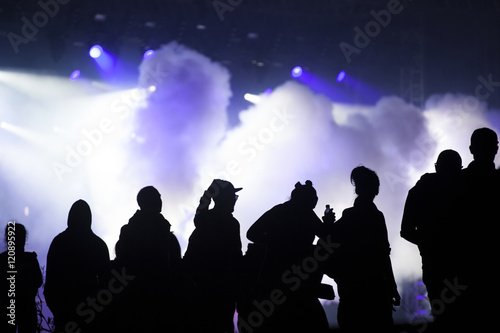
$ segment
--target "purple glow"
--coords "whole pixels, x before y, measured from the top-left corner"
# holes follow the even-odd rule
[[[90,49],[89,54],[102,72],[109,74],[115,67],[116,62],[116,58],[111,54],[104,49],[99,45],[95,45]]]
[[[148,49],[150,50],[145,51],[143,55],[143,60],[147,60],[153,57],[155,53],[155,51],[151,49]]]
[[[303,71],[302,67],[298,66],[297,66],[293,68],[291,72],[291,76],[294,78],[299,78],[301,75],[302,77]]]
[[[78,69],[74,70],[70,75],[70,80],[72,81],[76,80],[80,77],[81,73],[82,72]]]
[[[103,54],[103,50],[102,46],[98,45],[95,45],[91,47],[89,51],[89,54],[91,58],[95,59],[99,58]]]
[[[340,71],[336,79],[336,81],[340,83],[341,82],[343,81],[346,76],[346,75],[345,71]]]

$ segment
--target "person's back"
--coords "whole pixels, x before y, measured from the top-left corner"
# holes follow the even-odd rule
[[[384,272],[383,267],[380,263],[385,261],[390,252],[390,247],[387,235],[387,230],[384,217],[373,202],[358,197],[355,201],[354,206],[343,211],[342,216],[331,228],[332,241],[340,245],[333,255],[336,260],[337,268],[338,272],[337,277],[342,280],[351,280],[366,277],[367,273],[372,278],[380,272]]]
[[[0,306],[2,310],[2,322],[0,325],[2,332],[11,332],[15,333],[17,327],[19,332],[31,333],[35,333],[37,324],[37,316],[35,300],[39,287],[43,284],[43,280],[36,252],[25,252],[26,235],[27,235],[25,227],[19,223],[10,221],[5,229],[5,241],[8,246],[5,252],[0,253],[0,287],[1,292],[0,299]],[[10,312],[13,307],[14,311]]]
[[[161,214],[138,210],[130,219],[128,224],[122,227],[119,240],[116,246],[116,260],[128,267],[131,273],[136,274],[151,274],[160,269],[167,269],[177,264],[180,259],[180,247],[176,237],[170,232],[170,224]]]
[[[313,248],[313,243],[316,236],[322,236],[323,224],[314,211],[318,198],[311,181],[307,181],[305,186],[297,182],[291,196],[290,200],[275,206],[266,212],[251,226],[247,232],[247,238],[256,244],[261,244],[266,246],[266,260],[264,263],[264,273],[273,276],[280,281],[282,273],[294,264],[300,264],[304,257],[310,256]]]
[[[121,229],[119,239],[115,246],[116,258],[113,265],[119,269],[124,269],[133,279],[127,289],[126,293],[119,295],[120,302],[114,310],[113,315],[120,326],[119,331],[125,332],[169,330],[174,332],[178,330],[178,307],[180,287],[178,286],[181,255],[180,246],[176,237],[170,230],[171,225],[161,213],[162,209],[161,196],[157,189],[151,186],[147,186],[140,190],[137,196],[137,201],[140,208]]]
[[[444,234],[449,229],[447,226],[450,219],[450,210],[454,203],[454,195],[457,188],[458,172],[453,176],[444,176],[437,173],[427,173],[421,176],[421,177],[414,187],[409,190],[405,205],[401,229],[401,236],[408,241],[418,245],[421,253],[432,252],[432,248],[442,241]]]
[[[232,270],[241,261],[241,251],[240,228],[239,222],[231,215],[212,209],[203,214],[203,218],[204,222],[199,223],[189,239],[188,249],[184,257],[186,263],[191,266],[203,267],[210,271],[217,271]]]
[[[499,215],[498,205],[500,201],[500,177],[495,168],[494,159],[498,149],[498,139],[496,133],[490,129],[482,128],[477,130],[472,134],[470,149],[474,159],[460,174],[460,190],[457,197],[457,210],[461,210],[458,216],[459,228],[462,232],[459,240],[469,244],[463,252],[465,260],[467,278],[473,279],[485,277],[481,273],[490,265],[484,265],[477,257],[492,256],[499,251],[495,247],[496,239],[496,233],[492,232],[494,227],[498,223]]]
[[[498,149],[498,139],[496,133],[490,129],[482,128],[475,131],[472,135],[470,149],[474,159],[460,174],[460,179],[462,202],[468,207],[473,208],[465,212],[464,218],[469,219],[468,223],[474,221],[486,225],[489,220],[492,224],[498,216],[497,209],[499,194],[498,188],[499,182],[499,174],[495,168],[494,159]]]
[[[362,166],[353,169],[351,176],[351,182],[355,187],[355,191],[358,196],[355,200],[353,207],[344,210],[341,218],[331,226],[331,240],[340,245],[331,256],[332,276],[337,283],[338,291],[340,299],[338,311],[338,320],[340,328],[352,332],[364,332],[378,329],[382,331],[390,331],[393,323],[392,318],[392,305],[399,305],[400,301],[390,259],[390,246],[384,216],[377,208],[373,201],[379,190],[380,182],[375,172]]]
[[[213,332],[233,332],[233,317],[235,310],[237,281],[240,270],[242,258],[239,222],[232,215],[236,201],[236,192],[241,189],[235,189],[230,182],[215,179],[202,197],[194,220],[196,228],[190,236],[187,250],[183,258],[187,271],[194,284],[194,298],[192,306],[193,317],[191,322],[185,322],[188,331],[203,330]],[[213,209],[208,209],[211,199],[216,203]]]
[[[67,323],[74,322],[84,331],[90,327],[98,326],[98,320],[91,320],[87,322],[89,317],[78,314],[77,308],[81,303],[85,304],[87,297],[93,296],[101,289],[107,287],[110,271],[109,253],[106,243],[91,231],[91,215],[90,208],[84,200],[78,200],[71,207],[68,218],[68,228],[53,239],[47,257],[46,281],[44,291],[45,298],[48,306],[54,316],[56,330],[64,331]]]
[[[313,270],[307,269],[307,274],[301,271],[302,265],[314,258],[314,240],[316,236],[323,237],[323,224],[314,211],[318,198],[312,182],[308,180],[305,184],[296,183],[289,201],[275,206],[263,214],[249,229],[247,233],[247,238],[254,243],[254,247],[260,246],[265,248],[265,255],[263,259],[256,283],[258,287],[253,299],[247,299],[247,304],[238,305],[243,310],[239,322],[240,327],[244,328],[251,320],[252,313],[259,310],[255,305],[264,302],[269,298],[273,291],[280,290],[285,301],[276,306],[275,310],[259,328],[259,332],[271,332],[275,331],[298,332],[306,331],[323,332],[328,331],[328,321],[318,299],[322,289],[321,281],[323,274],[322,270],[317,267]],[[249,282],[246,288],[252,288]]]
[[[494,160],[498,150],[498,138],[496,133],[488,128],[481,128],[474,131],[471,137],[470,151],[474,159],[461,173],[459,179],[460,188],[456,197],[457,223],[456,227],[459,231],[455,243],[461,263],[459,272],[456,279],[458,284],[465,287],[459,300],[458,311],[455,318],[468,318],[466,324],[475,329],[481,327],[488,328],[495,315],[495,308],[484,304],[491,304],[489,296],[495,282],[493,278],[497,274],[494,266],[487,263],[498,261],[499,252],[496,229],[499,219],[498,205],[500,201],[500,179],[499,174],[495,167]]]
[[[412,189],[408,192],[401,227],[401,237],[417,245],[422,259],[423,281],[426,285],[429,297],[432,303],[440,299],[442,290],[446,287],[444,283],[445,279],[451,279],[456,276],[459,265],[455,241],[457,237],[456,220],[456,198],[459,188],[459,178],[462,162],[460,155],[456,151],[449,149],[441,152],[435,164],[436,172],[424,174]],[[435,321],[443,321],[442,311],[434,311]]]
[[[275,206],[261,216],[250,228],[247,233],[247,238],[257,244],[266,244],[272,255],[276,255],[283,265],[289,265],[295,261],[301,256],[310,251],[316,235],[321,233],[322,225],[321,221],[317,216],[312,209],[307,210],[301,209],[292,202],[289,201]]]

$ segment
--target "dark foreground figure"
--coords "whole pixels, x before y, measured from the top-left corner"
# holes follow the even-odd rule
[[[140,190],[137,196],[137,201],[140,208],[121,229],[119,240],[116,245],[116,258],[113,263],[113,267],[116,271],[125,272],[129,280],[121,292],[116,295],[110,315],[110,323],[108,331],[119,332],[178,332],[181,324],[180,320],[182,284],[180,273],[181,250],[177,238],[170,230],[171,224],[162,216],[162,202],[160,194],[156,188],[149,186]]]
[[[400,301],[390,259],[390,246],[384,216],[377,208],[373,201],[379,190],[380,182],[375,172],[365,167],[361,166],[354,169],[351,174],[351,182],[355,187],[355,191],[358,196],[355,200],[353,207],[344,210],[340,219],[330,227],[330,234],[333,241],[340,245],[333,254],[329,274],[337,283],[339,296],[338,323],[343,332],[353,332],[360,333],[376,331],[385,332],[391,332],[393,327],[392,311],[394,306],[398,306]]]
[[[488,128],[479,128],[474,131],[471,136],[469,149],[474,159],[460,174],[459,183],[454,214],[457,225],[458,235],[455,246],[460,262],[457,276],[449,282],[455,292],[453,296],[457,298],[444,311],[451,312],[451,321],[446,323],[448,328],[481,332],[486,332],[496,325],[499,309],[498,302],[494,303],[492,299],[496,289],[497,264],[500,254],[498,243],[498,223],[500,219],[500,174],[495,168],[494,160],[498,150],[498,138],[496,133]]]
[[[303,184],[297,183],[289,201],[275,206],[261,216],[250,228],[247,233],[248,239],[254,242],[245,256],[245,267],[246,273],[242,285],[238,307],[240,332],[328,332],[328,323],[318,297],[334,299],[333,289],[322,288],[321,280],[323,276],[313,243],[316,236],[324,237],[325,227],[313,210],[317,203],[318,198],[310,180]]]
[[[493,231],[500,218],[498,206],[500,202],[500,172],[495,169],[494,160],[498,150],[498,138],[495,132],[487,128],[479,128],[472,133],[469,149],[474,158],[466,169],[461,170],[461,164],[457,155],[448,150],[441,153],[436,164],[436,174],[425,174],[408,194],[402,225],[401,236],[419,246],[423,264],[423,276],[428,292],[434,318],[434,322],[431,327],[432,332],[481,332],[490,330],[496,325],[496,314],[499,308],[492,300],[496,284],[493,277],[497,275],[494,263],[498,261],[499,255],[497,233]]]
[[[102,316],[93,317],[84,313],[87,308],[87,297],[95,297],[98,291],[106,288],[109,277],[109,254],[107,246],[103,240],[93,233],[91,229],[92,217],[89,205],[84,200],[78,200],[72,206],[69,212],[67,229],[55,237],[51,243],[47,257],[46,281],[44,291],[46,302],[54,317],[56,332],[63,332],[81,329],[81,332],[102,332],[98,329],[103,327]]]
[[[459,178],[462,162],[460,155],[455,150],[444,150],[439,155],[435,165],[436,173],[425,173],[408,193],[405,205],[401,228],[401,236],[407,240],[417,245],[422,259],[423,281],[425,283],[431,305],[441,301],[442,292],[447,286],[446,284],[457,276],[460,259],[457,255],[458,251],[456,240],[458,236],[456,226],[457,221],[454,212],[456,208],[456,192],[460,191]],[[443,321],[445,316],[441,308],[436,305],[431,308],[436,321]]]
[[[233,333],[234,329],[233,319],[236,306],[236,293],[241,267],[242,254],[241,250],[240,227],[238,220],[232,215],[237,198],[236,192],[240,190],[227,181],[216,179],[204,193],[201,199],[194,219],[195,229],[189,239],[188,248],[183,259],[189,279],[193,282],[192,301],[186,310],[185,331],[193,332]],[[209,209],[209,204],[213,198],[215,205],[213,209]]]
[[[37,258],[36,252],[25,252],[25,246],[27,237],[27,233],[24,225],[14,222],[9,222],[5,229],[5,242],[7,246],[7,251],[0,253],[0,292],[1,323],[0,326],[1,332],[10,333],[16,333],[16,327],[19,333],[35,333],[37,325],[37,316],[35,298],[39,288],[42,284],[42,275]],[[12,306],[15,310],[14,317],[9,316]],[[11,282],[15,284],[11,290]],[[14,270],[15,274],[7,273]],[[12,299],[15,303],[10,303]]]

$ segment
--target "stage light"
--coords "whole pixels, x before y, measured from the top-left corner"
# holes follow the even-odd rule
[[[346,75],[345,71],[340,71],[338,74],[337,78],[336,79],[337,82],[342,82],[344,79]]]
[[[294,78],[299,78],[303,73],[303,69],[301,68],[303,67],[297,66],[293,68],[291,72],[291,76]]]
[[[255,104],[259,103],[261,98],[260,96],[248,93],[247,92],[244,96],[244,98],[245,100],[254,104]]]
[[[96,13],[94,16],[94,20],[100,22],[102,22],[106,21],[107,17],[107,15],[105,14],[100,13]]]
[[[157,87],[153,85],[152,85],[148,87],[149,92],[151,92],[151,93],[156,91],[157,89]]]
[[[111,53],[100,45],[96,44],[90,48],[89,53],[90,56],[98,67],[102,74],[110,77],[114,74],[113,70],[115,67],[117,60],[116,56]]]
[[[89,54],[91,58],[96,59],[100,57],[103,53],[103,49],[102,46],[98,45],[95,45],[91,47],[89,51]]]
[[[247,34],[247,38],[250,39],[258,39],[259,35],[257,34],[259,33],[251,32]]]
[[[143,55],[143,60],[147,60],[153,57],[155,53],[155,51],[151,49],[148,49],[150,50],[145,51]]]
[[[81,73],[82,72],[78,69],[74,70],[70,75],[70,80],[72,81],[76,80],[80,77]]]
[[[2,121],[0,123],[0,128],[4,128],[4,129],[8,127],[8,124],[6,122]]]

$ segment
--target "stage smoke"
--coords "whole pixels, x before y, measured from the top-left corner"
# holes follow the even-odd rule
[[[355,196],[349,177],[351,170],[360,164],[376,171],[381,181],[380,193],[375,202],[386,218],[391,245],[394,270],[397,279],[421,275],[421,265],[417,248],[399,237],[399,231],[406,194],[424,172],[433,172],[433,164],[441,150],[454,149],[461,153],[464,167],[472,160],[468,150],[470,135],[475,128],[486,126],[499,132],[499,112],[488,111],[487,104],[472,96],[450,94],[431,96],[423,111],[397,97],[383,97],[372,105],[351,105],[335,103],[296,81],[285,82],[268,93],[259,94],[259,102],[239,112],[240,123],[228,128],[227,109],[231,95],[228,70],[205,56],[176,43],[171,43],[155,51],[154,56],[143,60],[139,68],[138,88],[125,91],[103,90],[82,78],[69,83],[67,78],[56,78],[26,74],[0,72],[0,121],[18,126],[45,138],[35,143],[4,128],[0,129],[2,160],[0,164],[2,191],[1,217],[5,224],[12,217],[24,222],[30,234],[27,250],[38,252],[40,262],[43,266],[51,239],[66,227],[67,214],[72,203],[81,198],[89,202],[93,213],[93,230],[107,242],[112,258],[120,229],[138,208],[135,199],[138,191],[147,184],[157,187],[163,198],[163,212],[185,251],[188,238],[194,227],[192,219],[200,197],[214,178],[224,178],[241,188],[234,215],[241,222],[241,237],[246,251],[246,231],[257,218],[273,206],[287,200],[297,181],[312,180],[320,199],[316,211],[321,216],[326,204],[331,204],[339,218],[345,208],[352,206]],[[58,173],[54,171],[54,161],[61,165]],[[24,215],[28,206],[29,216]]]

